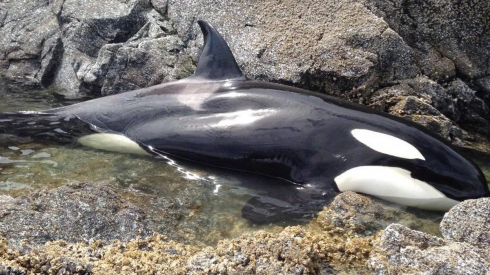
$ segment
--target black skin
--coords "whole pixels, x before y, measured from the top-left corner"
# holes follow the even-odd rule
[[[213,47],[218,47],[217,51],[224,52],[223,39],[212,27],[200,21],[205,37],[206,45],[195,75],[187,79],[97,99],[61,108],[44,111],[38,114],[14,114],[0,115],[0,131],[11,132],[22,135],[24,129],[27,135],[57,139],[84,135],[91,131],[122,134],[136,142],[146,151],[156,155],[162,154],[213,166],[256,173],[282,179],[284,183],[298,194],[287,200],[297,205],[310,200],[319,200],[338,191],[333,178],[352,168],[369,165],[398,167],[411,171],[411,177],[427,182],[451,199],[462,200],[488,196],[489,190],[483,173],[473,162],[460,154],[450,145],[418,124],[339,99],[297,88],[277,84],[247,80],[242,76],[233,57],[216,59],[219,66],[213,64],[214,75],[210,76],[206,69],[213,60]],[[426,161],[399,158],[377,152],[356,140],[350,132],[354,129],[365,129],[394,136],[411,144],[421,152]],[[49,125],[49,121],[60,121],[59,126],[67,133],[53,132],[53,127],[43,127],[33,130],[23,122],[24,117],[36,116],[41,125]],[[257,208],[250,204],[244,216],[254,220]],[[9,117],[16,117],[13,121],[1,121]],[[256,199],[254,205],[267,203]],[[216,71],[223,67],[230,70]]]
[[[335,189],[334,178],[346,170],[359,166],[378,165],[400,167],[411,171],[413,177],[428,182],[451,199],[462,200],[484,196],[488,191],[487,183],[480,169],[470,160],[464,157],[442,139],[417,124],[355,104],[321,94],[283,85],[247,80],[225,81],[214,82],[194,80],[179,81],[93,100],[65,107],[41,112],[46,116],[62,118],[76,117],[82,121],[93,126],[96,132],[111,132],[121,134],[140,144],[142,148],[153,153],[149,146],[160,153],[209,165],[252,172],[280,178],[301,185],[308,183],[318,189]],[[366,129],[391,135],[410,143],[422,153],[426,160],[399,158],[377,152],[356,140],[350,132],[354,129]],[[252,123],[240,124],[235,120],[237,112],[243,112],[241,116],[257,118]]]

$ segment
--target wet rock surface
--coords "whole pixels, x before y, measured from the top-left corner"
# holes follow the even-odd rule
[[[157,213],[145,212],[125,200],[110,188],[83,183],[62,187],[40,194],[34,194],[32,198],[1,196],[2,207],[0,227],[3,237],[0,241],[0,274],[23,274],[39,272],[73,274],[132,274],[136,273],[183,274],[357,274],[405,274],[409,273],[444,274],[486,274],[490,269],[490,254],[485,245],[475,246],[475,235],[464,242],[454,242],[455,237],[442,238],[408,228],[398,223],[386,225],[397,221],[417,229],[431,232],[434,216],[411,213],[402,207],[351,192],[341,193],[307,225],[287,227],[278,233],[259,231],[228,239],[223,239],[214,245],[203,248],[174,241],[151,230]],[[486,233],[482,220],[488,213],[485,199],[460,204],[452,209],[445,217],[445,222],[455,220],[454,232],[473,226]],[[464,212],[475,211],[470,215],[466,214],[464,218],[456,218]],[[446,237],[448,229],[444,229],[444,221],[441,229]],[[106,225],[102,231],[99,226],[102,222]],[[104,198],[108,198],[113,202],[106,202]]]
[[[32,210],[26,210],[24,198],[0,197],[8,209],[21,208],[17,212],[12,210],[11,219],[2,221],[9,224],[0,223],[3,227],[10,226],[11,230],[3,234],[4,240],[0,241],[0,260],[4,265],[0,270],[12,270],[36,272],[58,272],[62,270],[69,274],[83,274],[87,272],[109,274],[141,272],[146,273],[156,272],[178,274],[310,274],[328,274],[342,272],[356,272],[367,275],[366,263],[374,242],[379,236],[380,231],[392,220],[404,220],[415,219],[400,208],[368,197],[350,192],[339,195],[330,206],[320,212],[318,218],[303,226],[288,227],[277,233],[260,231],[235,238],[222,240],[216,245],[203,248],[168,240],[165,236],[156,234],[147,239],[137,238],[151,235],[151,226],[157,224],[155,220],[166,220],[156,217],[158,213],[144,212],[128,202],[121,202],[120,196],[110,189],[87,184],[61,187],[49,192],[40,199],[36,199],[39,195],[33,196],[29,205],[41,205],[38,211],[43,211],[43,218],[31,218],[30,227],[25,227],[23,220],[14,220],[16,213],[25,217],[35,217]],[[128,207],[138,214],[132,221],[137,220],[140,228],[135,232],[136,225],[123,232],[116,226],[108,226],[104,231],[97,234],[88,234],[98,228],[99,223],[87,222],[87,217],[96,217],[108,224],[106,216],[110,212],[119,220],[125,220],[116,214],[122,211],[109,211],[113,206],[102,203],[106,197],[111,197],[117,208]],[[98,202],[84,210],[68,204],[85,205],[88,199]],[[38,238],[40,224],[50,238]],[[66,215],[65,207],[75,209],[72,213],[83,213],[74,215]],[[34,242],[39,245],[27,249],[26,244]],[[44,220],[62,220],[44,225]],[[408,224],[420,227],[421,220]],[[65,202],[79,196],[79,202]],[[118,241],[111,242],[111,236],[118,235]],[[56,213],[59,217],[52,217],[48,213]],[[23,234],[13,234],[14,228]],[[95,195],[80,195],[89,192]]]
[[[448,1],[438,2],[406,1],[346,0],[331,2],[309,0],[300,5],[295,1],[188,1],[161,0],[99,1],[93,0],[82,2],[66,0],[49,2],[9,1],[0,2],[0,66],[3,78],[27,86],[55,87],[64,94],[72,97],[84,94],[105,95],[127,91],[192,75],[203,40],[195,20],[204,18],[217,27],[224,35],[246,75],[253,78],[289,84],[338,96],[413,120],[427,126],[459,146],[484,141],[489,137],[490,55],[489,44],[490,32],[486,25],[490,2],[481,0],[468,3]]]
[[[411,228],[434,234],[438,234],[438,229],[436,225],[433,221],[441,219],[441,214],[435,212],[416,210],[388,202],[372,197],[348,191],[341,193],[335,197],[331,204],[318,214],[318,221],[325,230],[333,227],[346,230],[360,236],[371,236],[375,235],[392,223],[400,223]]]
[[[360,274],[368,274],[364,264],[372,247],[373,237],[359,237],[343,231],[317,230],[316,221],[305,227],[289,227],[277,234],[268,233],[261,231],[234,239],[220,241],[218,246],[199,248],[166,240],[163,235],[155,235],[146,239],[137,239],[127,242],[116,241],[105,245],[99,241],[93,241],[81,243],[69,243],[61,241],[54,241],[26,253],[10,248],[6,240],[0,240],[0,261],[4,263],[0,268],[0,272],[10,269],[22,272],[49,272],[56,273],[62,270],[68,274],[85,274],[89,272],[96,274],[132,274],[136,273],[147,274],[152,273],[165,274],[329,274],[341,272],[354,271]]]
[[[22,196],[15,198],[8,196],[0,196],[0,237],[8,239],[10,244],[21,249],[40,245],[53,240],[63,240],[74,242],[96,238],[104,241],[108,241],[116,239],[126,241],[133,239],[137,236],[149,236],[153,233],[145,213],[133,204],[129,203],[111,189],[85,183],[81,183],[62,187],[52,190],[41,190],[30,196]]]
[[[97,239],[106,243],[113,240],[127,241],[139,237],[148,237],[155,233],[165,234],[168,238],[187,244],[191,244],[203,246],[210,243],[215,243],[232,232],[239,231],[236,227],[243,225],[246,221],[236,225],[230,224],[225,224],[226,217],[209,218],[199,214],[203,209],[202,202],[210,200],[203,191],[203,187],[196,182],[194,187],[181,188],[178,194],[172,196],[145,194],[138,190],[122,188],[110,182],[96,183],[80,183],[64,185],[54,189],[41,189],[27,195],[21,195],[16,197],[0,195],[0,237],[9,240],[9,244],[21,250],[28,250],[43,244],[49,241],[62,240],[69,242],[77,242],[92,239]],[[168,189],[178,188],[179,183],[167,182]],[[220,226],[222,230],[210,230],[216,226]]]
[[[478,248],[467,243],[454,242],[442,239],[428,234],[413,230],[398,224],[392,224],[386,228],[371,254],[368,265],[375,274],[487,274],[490,270],[490,252],[486,249]]]
[[[444,218],[441,223],[440,229],[444,237],[448,240],[459,242],[463,242],[471,244],[485,250],[489,251],[490,243],[490,198],[484,198],[476,200],[468,200],[461,203],[452,208],[449,212],[445,214]]]

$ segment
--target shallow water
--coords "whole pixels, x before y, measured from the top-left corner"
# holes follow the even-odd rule
[[[301,219],[271,223],[264,225],[257,225],[241,218],[241,209],[249,199],[258,195],[267,196],[260,187],[273,185],[274,192],[281,192],[281,182],[260,176],[216,169],[189,163],[175,162],[171,160],[98,151],[75,144],[63,145],[40,143],[18,138],[14,139],[0,140],[0,194],[21,195],[42,188],[53,188],[72,183],[86,181],[108,186],[117,189],[129,200],[141,207],[160,225],[158,231],[177,241],[198,245],[210,245],[221,239],[237,236],[260,229],[277,232],[287,225],[304,223],[315,214],[315,210]],[[40,110],[75,103],[58,99],[46,92],[40,91],[36,93],[29,92],[30,96],[0,92],[0,112],[23,110]],[[420,211],[420,229],[438,235],[438,224],[443,214]],[[488,179],[490,176],[490,156],[473,152],[472,155],[485,172]]]

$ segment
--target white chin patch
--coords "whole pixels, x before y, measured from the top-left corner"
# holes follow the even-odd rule
[[[444,195],[444,194],[425,182],[412,178],[409,171],[404,169],[394,167],[374,166],[362,166],[353,168],[336,177],[335,181],[339,190],[343,192],[346,191],[351,191],[368,194],[388,201],[412,207],[438,211],[446,211],[460,202],[449,198]]]
[[[98,149],[103,150],[114,152],[134,154],[141,155],[151,155],[141,148],[137,143],[122,135],[117,134],[103,133],[99,133],[97,134],[93,134],[82,137],[77,140],[82,145]]]
[[[355,129],[351,131],[352,135],[360,142],[374,150],[384,154],[406,159],[417,159],[426,160],[423,156],[414,146],[407,142],[398,138],[394,137],[390,135],[364,129]]]

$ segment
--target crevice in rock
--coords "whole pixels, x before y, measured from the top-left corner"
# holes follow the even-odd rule
[[[169,7],[169,5],[168,0],[162,8],[157,8],[153,3],[153,1],[150,1],[150,5],[152,9],[153,9],[159,13],[164,19],[168,19],[169,17],[168,11]]]
[[[63,57],[64,50],[63,46],[63,42],[61,38],[58,38],[58,40],[55,46],[52,50],[52,56],[48,64],[45,69],[46,72],[42,77],[40,81],[42,86],[45,88],[49,87],[52,84],[57,73],[59,68],[59,64],[60,64]]]

